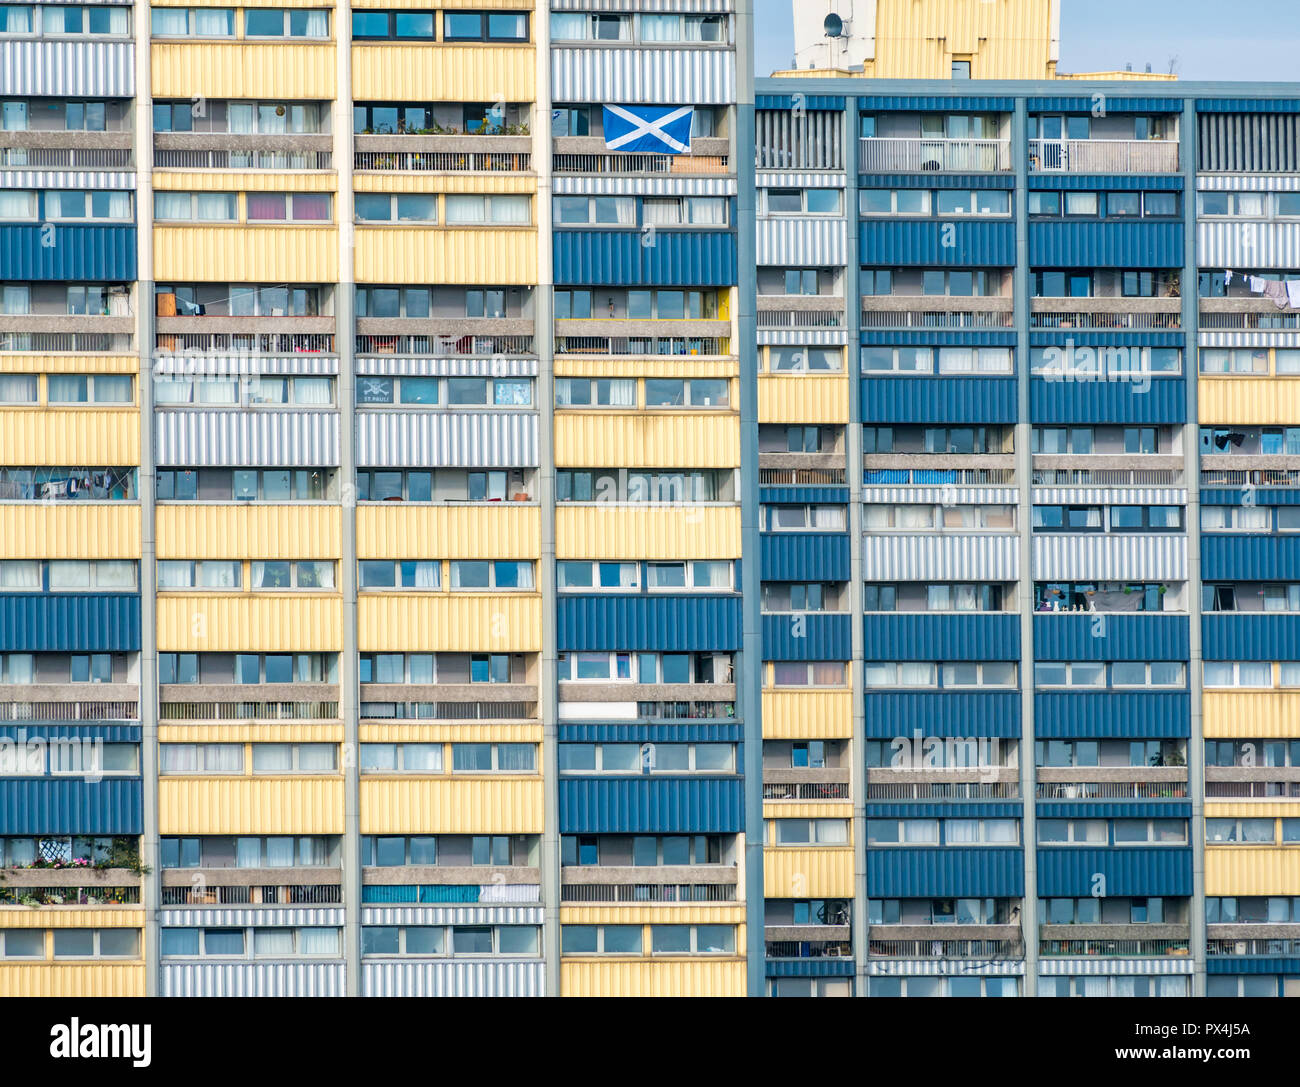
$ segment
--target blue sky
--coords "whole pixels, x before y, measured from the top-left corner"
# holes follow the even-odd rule
[[[1149,61],[1156,72],[1168,71],[1171,56],[1180,58],[1176,69],[1181,78],[1199,80],[1294,80],[1300,77],[1300,5],[1291,0],[1062,0],[1061,37],[1061,71],[1122,70],[1129,61],[1140,72]],[[756,74],[766,76],[771,70],[790,66],[792,47],[792,0],[756,0]]]

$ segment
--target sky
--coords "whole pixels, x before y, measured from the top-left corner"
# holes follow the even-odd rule
[[[1137,72],[1149,62],[1155,72],[1169,72],[1171,57],[1178,57],[1176,71],[1180,78],[1195,80],[1295,81],[1300,78],[1300,5],[1294,0],[1062,0],[1060,71],[1122,70],[1130,61]],[[793,4],[799,0],[756,0],[756,75],[791,66]]]

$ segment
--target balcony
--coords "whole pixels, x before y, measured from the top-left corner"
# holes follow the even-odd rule
[[[760,330],[805,330],[842,329],[846,327],[846,307],[844,299],[831,296],[799,295],[770,295],[758,297],[757,323]]]
[[[335,905],[342,903],[341,871],[336,868],[291,868],[280,869],[208,868],[169,869],[162,873],[162,906],[280,906]]]
[[[426,335],[389,334],[362,334],[356,337],[356,354],[361,355],[418,355],[435,357],[486,356],[510,355],[527,356],[535,354],[534,336],[530,335],[480,335],[474,334],[455,336],[438,334]]]
[[[1029,172],[1058,172],[1114,174],[1170,174],[1179,171],[1179,146],[1177,140],[1029,140]]]
[[[867,454],[863,456],[864,486],[1015,486],[1014,454],[983,455],[915,454]]]
[[[1201,473],[1201,487],[1222,488],[1233,488],[1246,486],[1266,488],[1283,488],[1300,487],[1300,469],[1279,468],[1244,470],[1223,468],[1215,467],[1204,467]],[[1204,458],[1202,463],[1220,460],[1226,460],[1230,458]]]
[[[1033,457],[1032,487],[1151,487],[1176,488],[1185,486],[1182,457],[1146,455],[1139,458],[1118,456],[1113,457],[1101,456],[1093,458],[1068,455],[1039,455]],[[1153,462],[1151,468],[1131,468],[1112,466],[1135,459]],[[1094,459],[1098,467],[1082,467],[1079,463]]]
[[[1011,328],[1013,324],[1013,299],[1009,297],[889,296],[863,296],[861,321],[863,329],[988,329]]]
[[[136,320],[128,311],[120,314],[71,315],[35,314],[0,315],[0,352],[85,353],[134,353]]]
[[[1052,939],[1046,938],[1049,933],[1055,934],[1085,926],[1042,926],[1040,953],[1041,957],[1063,957],[1070,958],[1087,957],[1120,958],[1182,956],[1190,955],[1188,938],[1176,939],[1128,939],[1092,938]],[[1169,928],[1177,929],[1182,926],[1158,926],[1162,929]],[[1086,926],[1091,927],[1110,927],[1106,926]]]
[[[760,470],[760,487],[788,486],[806,486],[811,487],[846,486],[847,471],[842,468],[773,467],[762,466]],[[765,462],[768,457],[775,458],[787,456],[782,454],[760,454],[760,463]]]
[[[338,720],[338,702],[295,702],[291,701],[257,702],[231,702],[165,701],[159,703],[159,720],[163,722],[203,722],[297,721]],[[166,699],[170,688],[162,687],[160,697]]]
[[[328,134],[260,134],[192,132],[154,134],[154,169],[212,170],[221,169],[301,171],[327,171],[332,169],[332,137]]]
[[[795,941],[791,940],[766,940],[766,960],[824,958],[846,959],[852,957],[852,948],[850,940],[846,937],[842,939]]]
[[[35,723],[93,722],[98,723],[131,723],[139,721],[139,704],[133,697],[129,700],[77,701],[19,701],[32,688],[11,685],[0,687],[0,721]],[[136,694],[136,685],[121,685],[123,693]]]
[[[737,902],[738,873],[735,865],[714,865],[674,865],[654,866],[608,865],[566,866],[561,869],[561,900],[572,903],[648,903]]]
[[[0,131],[0,168],[17,169],[46,169],[50,168],[104,170],[130,170],[133,166],[132,149],[134,135],[129,132],[25,131]]]
[[[1254,956],[1300,956],[1300,938],[1281,937],[1248,939],[1222,938],[1219,934],[1226,930],[1242,931],[1243,926],[1226,926],[1212,925],[1207,927],[1211,937],[1207,941],[1207,955],[1214,957],[1226,956],[1241,957]],[[1268,926],[1269,928],[1294,930],[1294,926]]]
[[[1300,312],[1281,310],[1270,300],[1262,296],[1234,298],[1203,298],[1199,300],[1200,314],[1199,323],[1201,331],[1231,331],[1235,330],[1264,331],[1294,330],[1300,328]]]
[[[1185,769],[1167,768],[1135,769],[1133,773],[1142,773],[1144,780],[1049,780],[1057,775],[1063,777],[1071,771],[1055,771],[1040,767],[1035,794],[1037,800],[1117,800],[1184,799],[1189,795]],[[1107,771],[1074,770],[1073,774],[1088,774],[1098,777]]]
[[[35,867],[31,868],[7,868],[0,872],[0,906],[18,906],[29,908],[38,906],[103,908],[113,906],[139,905],[140,899],[140,874],[129,868],[72,867],[59,869]]]
[[[868,772],[867,799],[873,800],[1017,800],[1021,797],[1017,770],[997,768],[990,770],[973,769],[968,771],[892,771],[872,767]],[[941,779],[961,776],[985,778],[985,780],[954,781]],[[881,775],[888,775],[898,780],[884,780]],[[1003,780],[986,780],[995,777]]]
[[[1019,939],[943,939],[938,937],[929,939],[905,940],[869,940],[868,955],[875,959],[947,959],[990,960],[1017,957],[1020,945]]]
[[[846,768],[766,768],[763,773],[763,799],[771,801],[840,801],[850,799],[850,771]]]
[[[871,137],[860,139],[859,165],[861,173],[934,172],[963,173],[985,173],[1008,172],[1012,169],[1010,141],[988,139],[910,138]]]
[[[645,175],[725,175],[729,173],[729,140],[725,138],[696,138],[691,141],[691,153],[682,155],[624,154],[607,152],[604,137],[556,137],[554,141],[553,170],[555,174]]]
[[[729,357],[731,353],[730,325],[724,322],[697,322],[712,328],[726,326],[726,338],[690,335],[628,336],[622,335],[560,335],[564,330],[605,323],[584,321],[557,320],[556,325],[555,354],[560,355],[662,357],[700,356],[714,358]],[[682,323],[674,323],[676,328],[680,328]],[[651,322],[635,322],[646,325]]]
[[[735,884],[667,884],[649,883],[627,884],[572,884],[565,882],[561,890],[561,902],[574,905],[595,904],[619,904],[636,905],[662,903],[672,905],[703,903],[737,902],[737,888]]]
[[[1160,330],[1177,330],[1182,328],[1182,299],[1178,297],[1156,298],[1031,298],[1030,328],[1035,329]]]
[[[1300,798],[1300,767],[1230,767],[1208,766],[1205,771],[1207,798],[1224,799],[1264,799],[1271,800]]]
[[[528,173],[532,168],[531,155],[532,139],[526,135],[359,135],[354,136],[354,167],[355,171],[462,173]]]
[[[450,722],[473,721],[491,722],[512,721],[531,721],[537,718],[536,701],[392,701],[366,698],[363,694],[360,716],[362,720],[377,721],[413,721]]]
[[[333,354],[335,321],[332,316],[310,317],[239,317],[205,316],[192,317],[158,316],[156,328],[156,347],[159,352],[176,354],[281,356],[295,354]],[[284,331],[268,331],[269,326]]]

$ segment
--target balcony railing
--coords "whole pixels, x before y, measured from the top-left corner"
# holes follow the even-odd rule
[[[1211,956],[1291,956],[1300,955],[1300,939],[1261,939],[1249,940],[1227,939],[1211,939],[1207,941],[1207,954]]]
[[[720,720],[735,719],[735,702],[637,702],[637,714],[639,718],[654,720]]]
[[[163,886],[161,905],[168,906],[286,905],[329,905],[342,903],[342,889],[339,884],[250,886],[246,885],[213,885],[205,882],[202,888],[187,886]]]
[[[1011,486],[1015,484],[1015,469],[991,468],[937,469],[899,469],[869,468],[864,471],[864,486]]]
[[[85,332],[0,332],[0,352],[85,353],[134,353],[135,338],[130,334]]]
[[[171,354],[227,355],[231,354],[281,356],[291,354],[334,354],[334,336],[325,334],[275,333],[234,333],[212,332],[208,333],[169,333],[156,335],[157,351]]]
[[[1012,327],[1013,315],[1011,311],[959,310],[928,310],[919,308],[914,310],[863,309],[860,320],[864,329],[994,329]]]
[[[1156,799],[1182,799],[1188,796],[1188,786],[1186,782],[1163,781],[1135,781],[1131,782],[1038,782],[1036,788],[1036,798],[1042,800],[1077,800]]]
[[[1011,941],[999,940],[870,940],[868,947],[869,957],[876,958],[946,959],[992,960],[1011,956],[1018,946]]]
[[[1183,472],[1176,470],[1148,469],[1034,469],[1032,475],[1032,486],[1039,487],[1183,487]]]
[[[860,139],[860,170],[864,173],[921,172],[987,173],[1011,171],[1012,167],[1010,142],[992,139],[907,138],[872,137]]]
[[[419,355],[438,356],[531,355],[535,353],[534,337],[517,335],[468,335],[456,337],[441,335],[419,335],[373,334],[356,336],[356,353],[362,355]]]
[[[837,329],[844,328],[846,324],[845,310],[760,309],[757,318],[759,329]]]
[[[770,959],[845,958],[850,958],[852,954],[851,942],[846,941],[767,941],[765,958]]]
[[[1030,329],[1075,329],[1132,330],[1177,330],[1182,327],[1181,310],[1135,312],[1131,311],[1094,310],[1081,307],[1072,311],[1032,312],[1030,316]]]
[[[1300,798],[1300,782],[1292,781],[1220,781],[1208,780],[1205,787],[1206,798],[1277,799]]]
[[[294,151],[209,149],[154,149],[154,169],[185,169],[194,170],[227,169],[326,171],[332,169],[332,153],[328,151],[301,150]]]
[[[1014,781],[996,782],[905,782],[899,783],[870,780],[878,774],[890,772],[871,768],[866,793],[869,799],[890,800],[949,800],[1018,799],[1020,795],[1019,783]],[[971,773],[980,773],[979,768],[972,768]]]
[[[477,721],[527,720],[536,717],[529,702],[518,701],[434,702],[367,702],[361,702],[360,717],[367,720],[410,720]]]
[[[1190,953],[1188,940],[1094,939],[1075,940],[1044,940],[1040,942],[1040,955],[1054,957],[1125,957],[1186,956]]]
[[[140,903],[140,886],[28,886],[24,885],[8,886],[0,884],[0,906],[91,906],[136,905]]]
[[[844,486],[846,482],[846,470],[839,468],[760,468],[760,486]]]
[[[1029,141],[1029,167],[1031,172],[1060,172],[1126,174],[1149,174],[1176,173],[1179,168],[1179,153],[1177,140],[1096,140],[1040,139]]]
[[[333,720],[339,717],[337,702],[183,702],[164,701],[159,704],[159,718],[163,721],[228,721],[263,720],[272,721]]]
[[[560,336],[555,339],[555,354],[647,356],[726,356],[731,353],[730,340],[713,338],[681,337],[616,337],[594,336]]]
[[[778,801],[848,800],[850,795],[848,782],[808,782],[806,783],[763,783],[763,799]]]
[[[33,702],[13,702],[0,702],[0,720],[33,722],[120,721],[139,721],[139,703],[133,701]]]
[[[737,889],[735,883],[701,884],[565,884],[561,887],[561,901],[567,903],[662,903],[733,902],[737,900]]]
[[[1211,469],[1201,471],[1201,486],[1206,487],[1295,487],[1300,486],[1300,470],[1287,469],[1235,470]]]
[[[394,171],[447,173],[456,172],[523,173],[531,170],[531,156],[529,152],[507,151],[493,152],[481,151],[450,152],[446,151],[355,151],[353,168],[357,171]]]
[[[0,147],[0,168],[66,168],[103,170],[130,169],[132,165],[132,152],[130,148],[62,148]]]
[[[557,174],[635,175],[653,174],[660,175],[684,175],[727,174],[729,170],[729,155],[686,155],[557,153],[553,157],[553,171]]]

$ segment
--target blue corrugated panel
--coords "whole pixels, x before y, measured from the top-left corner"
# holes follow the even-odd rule
[[[16,778],[0,781],[0,826],[7,835],[137,835],[143,832],[142,803],[142,784],[139,778],[115,778],[93,783],[77,778]]]
[[[98,740],[104,742],[141,743],[141,728],[137,725],[102,724],[90,720],[81,724],[71,725],[14,722],[0,725],[0,737],[18,742],[25,738],[29,741],[40,740],[50,741],[63,739]]]
[[[1180,848],[1142,848],[1128,847],[1104,849],[1064,847],[1052,848],[1038,848],[1038,894],[1042,897],[1087,897],[1096,893],[1096,875],[1105,876],[1105,896],[1186,896],[1192,893],[1192,850]]]
[[[1021,850],[1005,848],[869,848],[867,852],[868,895],[872,898],[937,897],[1021,897],[1024,892],[1024,858]]]
[[[554,273],[557,284],[594,286],[647,285],[727,286],[736,284],[736,241],[734,233],[723,231],[656,231],[652,244],[646,244],[650,236],[630,231],[557,230],[554,235]]]
[[[476,884],[462,885],[438,885],[418,885],[419,903],[424,904],[452,903],[465,904],[479,903],[481,894],[481,886]]]
[[[851,542],[848,534],[783,532],[762,535],[760,540],[761,558],[761,577],[763,581],[819,581],[828,582],[847,581],[851,575]]]
[[[739,596],[566,596],[557,601],[558,650],[565,651],[629,650],[634,651],[723,651],[740,649],[742,637],[742,605]]]
[[[1206,488],[1201,491],[1201,505],[1242,505],[1244,500],[1244,491],[1236,488]],[[1269,488],[1266,493],[1268,505],[1300,505],[1300,489],[1292,488]],[[1257,489],[1252,494],[1251,502],[1261,504],[1261,492]]]
[[[1180,266],[1184,258],[1184,224],[1178,221],[1092,221],[1032,221],[1029,225],[1029,262],[1035,268],[1163,268]]]
[[[860,263],[866,265],[907,266],[1010,266],[1016,264],[1015,225],[1009,221],[949,220],[882,220],[863,220],[860,224]]]
[[[744,830],[743,781],[739,778],[654,778],[601,779],[563,778],[558,783],[560,829],[562,833],[735,833]]]
[[[0,226],[0,266],[6,279],[20,280],[129,281],[136,279],[136,228],[134,224],[92,225],[35,224]]]
[[[1300,113],[1300,99],[1271,99],[1243,97],[1236,98],[1196,99],[1196,108],[1199,113]]]
[[[1189,654],[1189,618],[1181,615],[1092,613],[1088,614],[1043,614],[1034,616],[1034,655],[1036,659],[1048,661],[1185,660]]]
[[[868,330],[860,333],[860,343],[864,346],[880,345],[885,346],[1000,346],[1015,347],[1018,343],[1018,335],[1012,331],[984,330],[942,331],[918,329],[914,330]]]
[[[960,189],[1015,189],[1015,176],[1008,174],[942,174],[926,173],[921,179],[915,174],[864,174],[859,174],[859,188],[891,188]]]
[[[1231,661],[1300,661],[1300,614],[1255,614],[1212,614],[1203,616],[1203,659],[1208,660]]]
[[[795,98],[799,99],[798,105],[807,110],[844,110],[846,102],[844,96],[812,95],[782,95],[763,94],[755,96],[755,109],[788,110],[795,108]]]
[[[109,651],[139,651],[141,644],[140,615],[140,596],[130,594],[28,594],[0,595],[0,651],[104,652]]]
[[[1251,580],[1276,581],[1294,580],[1300,568],[1300,535],[1237,535],[1203,534],[1201,538],[1201,556],[1202,580],[1209,581]]]
[[[793,977],[854,976],[855,968],[852,960],[845,958],[803,958],[805,959],[766,960],[765,971],[767,977]]]
[[[848,660],[851,656],[851,616],[847,614],[809,613],[771,614],[762,616],[762,659],[777,661],[831,661]]]
[[[1019,737],[1021,732],[1021,698],[1018,692],[867,692],[864,697],[865,735],[871,739],[892,739],[899,736],[910,737],[918,730],[925,737],[957,738],[972,737]]]
[[[964,614],[892,613],[864,615],[864,659],[876,661],[905,660],[952,661],[1018,660],[1020,656],[1019,616],[1013,614]]]
[[[895,95],[875,95],[859,97],[859,108],[863,111],[963,111],[1012,112],[1015,108],[1015,98],[1009,97],[952,94],[948,95],[905,96]]]
[[[760,503],[792,503],[847,504],[850,499],[849,487],[828,486],[822,487],[800,486],[765,486],[760,489]]]
[[[861,421],[865,423],[895,424],[952,423],[1017,423],[1017,383],[1014,377],[900,377],[887,378],[863,378],[861,384]]]
[[[1133,423],[1156,424],[1183,424],[1186,420],[1186,394],[1183,379],[1153,379],[1146,385],[1134,382],[1049,380],[1037,377],[1031,381],[1031,417],[1034,424],[1110,424]]]
[[[1177,98],[1140,97],[1120,97],[1107,94],[1096,99],[1090,96],[1050,97],[1032,97],[1027,100],[1027,111],[1031,113],[1043,112],[1090,113],[1099,105],[1104,106],[1106,114],[1117,113],[1158,113],[1173,112],[1182,113],[1184,100]]]
[[[667,724],[632,724],[560,723],[558,727],[558,743],[630,742],[635,743],[731,742],[739,743],[743,740],[744,726],[737,722],[709,723],[701,721]]]
[[[400,886],[396,885],[364,885],[362,889],[362,896],[361,900],[363,904],[416,904],[419,900],[419,888],[415,885]]]
[[[1068,692],[1036,693],[1034,733],[1040,738],[1065,739],[1158,739],[1187,738],[1190,733],[1190,699],[1187,693],[1123,692]]]
[[[1054,346],[1099,347],[1175,347],[1182,348],[1186,346],[1186,337],[1183,332],[1167,331],[1120,331],[1049,330],[1030,332],[1030,346],[1034,348]]]
[[[1181,191],[1184,187],[1182,175],[1114,175],[1037,173],[1029,176],[1029,186],[1030,190],[1077,191],[1150,191],[1154,190]]]
[[[920,802],[912,801],[873,803],[868,801],[865,806],[866,818],[1022,818],[1024,806],[1019,802],[994,801]]]
[[[1039,802],[1036,809],[1038,819],[1081,818],[1111,819],[1118,818],[1191,818],[1192,812],[1190,801],[1171,799],[1166,801],[1153,800],[1133,801],[1106,800],[1066,802]]]
[[[1207,961],[1207,973],[1218,975],[1300,974],[1300,957],[1255,957],[1233,956],[1208,956]]]

